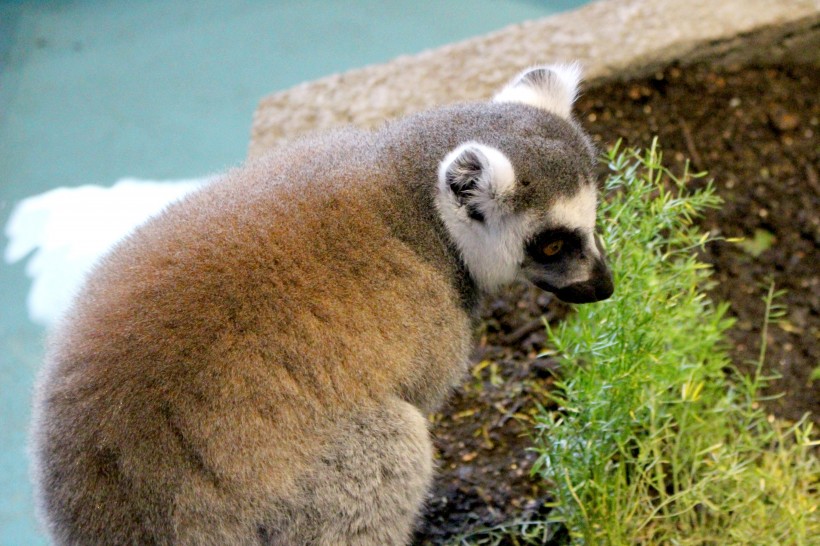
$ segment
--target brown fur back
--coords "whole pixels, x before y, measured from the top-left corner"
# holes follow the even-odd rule
[[[214,185],[176,205],[126,240],[99,266],[52,345],[47,372],[41,384],[37,433],[40,489],[55,538],[66,543],[90,543],[104,535],[113,542],[174,543],[189,535],[193,544],[210,535],[215,543],[234,543],[238,536],[275,538],[288,513],[313,496],[305,488],[324,457],[335,457],[340,448],[357,450],[337,434],[352,422],[407,402],[424,411],[435,407],[460,376],[469,346],[469,321],[451,281],[391,234],[389,193],[367,155],[365,135],[349,134],[303,144],[264,161],[235,170]]]

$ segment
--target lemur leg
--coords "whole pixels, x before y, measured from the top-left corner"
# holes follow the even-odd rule
[[[407,544],[429,488],[433,473],[432,447],[425,418],[414,406],[394,398],[383,406],[362,412],[338,430],[338,436],[321,460],[309,482],[309,498],[312,505],[305,507],[319,523],[314,543],[321,546],[382,546]]]
[[[408,543],[431,482],[433,473],[433,451],[425,417],[416,407],[396,397],[357,408],[354,412],[328,416],[314,440],[314,445],[303,453],[309,460],[297,458],[292,463],[299,466],[292,488],[282,494],[281,474],[258,467],[255,481],[243,485],[210,483],[205,475],[196,473],[183,480],[187,490],[180,493],[175,511],[176,543],[188,545],[342,546],[400,546]],[[254,464],[264,464],[264,458]]]

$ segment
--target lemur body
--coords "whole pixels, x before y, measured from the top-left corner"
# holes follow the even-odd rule
[[[596,301],[612,294],[611,279],[594,233],[596,193],[592,172],[592,146],[569,117],[578,75],[569,67],[551,67],[525,72],[491,102],[447,107],[397,121],[374,133],[349,129],[302,141],[233,171],[142,226],[99,264],[53,339],[35,400],[34,456],[38,503],[53,538],[58,544],[405,544],[433,476],[432,449],[424,415],[437,407],[463,375],[471,346],[473,311],[479,296],[522,275],[569,301]]]

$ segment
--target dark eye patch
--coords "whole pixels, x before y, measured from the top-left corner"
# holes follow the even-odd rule
[[[535,262],[543,264],[555,263],[567,257],[576,256],[581,253],[582,247],[582,235],[580,231],[563,228],[551,228],[538,233],[527,243],[525,251]],[[558,246],[559,250],[550,255],[547,254]],[[552,249],[547,252],[544,249]],[[554,244],[559,241],[559,244]]]

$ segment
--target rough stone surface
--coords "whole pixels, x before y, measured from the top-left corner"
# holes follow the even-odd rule
[[[820,62],[820,0],[602,0],[563,14],[508,27],[497,32],[425,52],[310,82],[264,98],[254,116],[249,155],[254,158],[277,144],[306,133],[346,124],[373,127],[389,119],[441,104],[489,97],[517,71],[537,63],[579,60],[584,66],[588,87],[607,81],[642,76],[675,61],[684,66],[707,58],[721,64],[744,63]]]

